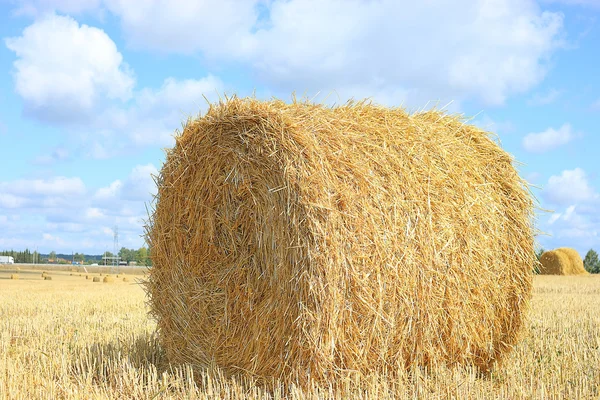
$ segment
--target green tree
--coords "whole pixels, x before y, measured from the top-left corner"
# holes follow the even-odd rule
[[[139,265],[148,265],[147,263],[148,253],[147,249],[145,247],[141,247],[137,252],[136,261]]]
[[[584,267],[588,272],[593,273],[600,273],[600,261],[597,253],[592,249],[590,249],[587,253],[584,259]]]
[[[79,253],[75,253],[73,257],[74,261],[79,262],[84,262],[85,258],[84,254]]]

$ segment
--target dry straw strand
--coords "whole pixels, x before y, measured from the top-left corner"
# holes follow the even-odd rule
[[[146,228],[154,262],[146,286],[162,342],[170,361],[204,367],[219,366],[227,374],[247,374],[260,379],[277,378],[307,386],[311,380],[334,383],[339,377],[438,364],[474,364],[485,371],[504,357],[520,337],[532,286],[531,266],[535,263],[533,229],[533,199],[525,181],[519,177],[511,158],[487,132],[466,124],[463,119],[433,110],[410,115],[400,108],[386,108],[363,102],[331,107],[305,102],[262,101],[232,97],[211,106],[205,115],[187,122],[156,179],[158,188],[155,206]]]

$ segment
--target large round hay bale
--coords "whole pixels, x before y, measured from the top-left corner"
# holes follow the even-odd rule
[[[113,283],[115,282],[115,278],[111,276],[108,275],[103,278],[103,283]]]
[[[44,275],[44,280],[52,280],[52,276],[46,275],[45,277]]]
[[[564,247],[544,252],[540,258],[540,273],[550,275],[583,275],[588,274],[583,265],[583,261],[576,250],[569,248],[564,248]]]
[[[19,275],[17,274],[11,274],[10,279],[13,280],[17,280],[19,279]]]
[[[311,379],[331,382],[348,373],[364,374],[419,365],[470,363],[486,370],[505,355],[518,340],[532,285],[531,265],[535,263],[533,229],[533,202],[525,182],[518,175],[511,157],[485,132],[456,117],[433,111],[409,115],[404,111],[361,103],[332,108],[319,105],[233,98],[211,107],[205,116],[188,122],[168,155],[158,178],[158,197],[147,229],[153,264],[147,286],[150,302],[169,361],[202,367],[219,366],[227,373],[247,372],[256,377],[272,377],[304,383]]]
[[[101,281],[100,277],[93,277],[93,282],[101,282]]]

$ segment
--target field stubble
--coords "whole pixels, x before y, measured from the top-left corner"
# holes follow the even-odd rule
[[[218,371],[208,372],[199,377],[187,366],[169,366],[154,333],[155,325],[148,317],[144,291],[139,284],[139,279],[110,285],[94,283],[84,277],[61,276],[51,281],[26,279],[10,280],[8,276],[0,276],[0,399],[89,399],[226,398],[230,399],[311,398],[371,398],[486,399],[491,398],[596,399],[600,397],[600,276],[536,276],[534,283],[534,292],[527,334],[502,367],[498,367],[491,375],[482,376],[470,368],[440,369],[428,372],[414,369],[393,380],[374,375],[358,381],[343,382],[335,389],[318,387],[306,392],[294,387],[283,388],[275,383],[270,391],[254,385],[250,382],[224,378]]]

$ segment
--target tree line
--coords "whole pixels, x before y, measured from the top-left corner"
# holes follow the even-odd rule
[[[0,251],[0,255],[5,256],[12,256],[15,263],[38,263],[43,264],[47,263],[66,264],[73,262],[89,264],[94,263],[104,263],[103,257],[114,257],[113,253],[107,252],[101,255],[87,255],[82,253],[62,254],[52,251],[47,254],[43,254],[27,249],[21,251],[10,250]],[[122,247],[118,254],[120,260],[128,263],[135,262],[139,265],[151,265],[151,261],[149,249],[145,247],[137,249],[129,249]],[[107,265],[111,262],[107,260]]]

